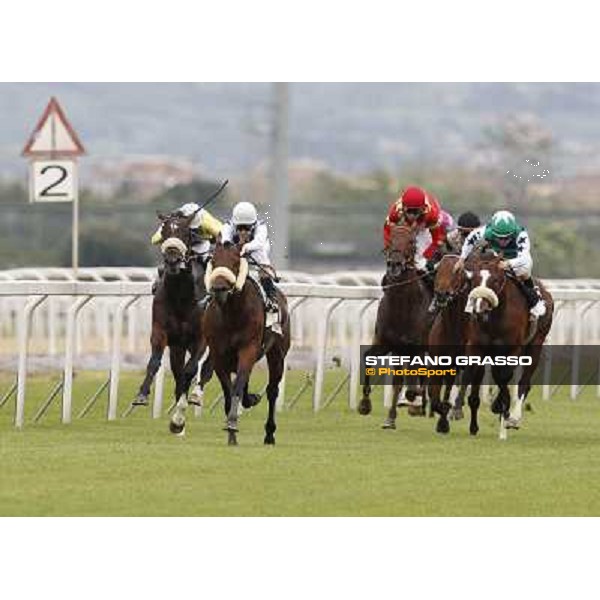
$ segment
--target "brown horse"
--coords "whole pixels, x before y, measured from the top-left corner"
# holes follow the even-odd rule
[[[492,404],[492,412],[500,416],[500,439],[506,439],[508,428],[518,429],[522,416],[522,408],[531,387],[531,378],[539,363],[543,343],[551,328],[554,308],[552,297],[541,283],[537,281],[547,308],[546,314],[537,321],[531,322],[527,302],[514,277],[501,266],[501,257],[489,251],[475,251],[465,263],[465,273],[470,281],[471,289],[468,296],[466,310],[471,313],[465,336],[465,349],[468,356],[498,355],[531,357],[530,365],[524,368],[518,384],[517,398],[512,413],[509,387],[515,368],[511,366],[492,366],[492,376],[499,389],[497,396]],[[477,419],[477,405],[471,407],[471,433],[475,434],[478,430]]]
[[[202,322],[216,373],[222,386],[225,404],[226,424],[229,445],[237,445],[239,403],[246,407],[249,403],[248,384],[253,367],[264,354],[268,362],[269,379],[266,392],[268,401],[268,416],[265,426],[264,444],[275,445],[275,410],[280,384],[284,371],[284,361],[290,346],[290,326],[286,300],[283,294],[277,289],[277,300],[279,308],[281,335],[267,328],[264,301],[258,283],[248,275],[248,261],[240,255],[240,249],[238,245],[218,242],[206,278],[206,286],[214,298],[208,306]],[[232,374],[235,378],[232,384]]]
[[[431,317],[427,311],[431,300],[431,292],[424,280],[425,274],[419,274],[415,268],[416,228],[402,225],[393,227],[389,247],[385,249],[387,268],[383,283],[384,295],[379,303],[374,336],[369,354],[384,355],[392,351],[401,352],[406,355],[422,354],[426,346]],[[403,383],[397,378],[393,381],[394,389],[392,405],[383,426],[386,429],[395,429],[395,422],[397,414],[397,398]],[[372,388],[367,374],[364,379],[363,394],[358,410],[361,415],[369,415],[372,409],[370,397]],[[420,390],[407,379],[408,390],[406,396],[409,401],[414,400]]]
[[[202,338],[201,323],[202,313],[196,302],[193,277],[189,265],[190,222],[193,217],[182,217],[178,215],[159,215],[163,242],[161,249],[163,274],[158,284],[153,300],[152,309],[151,356],[147,365],[146,374],[133,405],[147,405],[152,382],[160,366],[165,348],[169,346],[171,370],[176,383],[175,392],[176,401],[186,397],[193,379],[197,373],[198,363],[205,351],[206,345]],[[200,392],[211,376],[212,372],[209,359],[203,363],[200,386]],[[175,431],[171,428],[175,433],[183,433],[183,429]],[[186,352],[190,357],[186,363]]]
[[[428,339],[428,351],[430,356],[445,355],[455,357],[464,353],[466,331],[468,317],[464,310],[467,301],[469,282],[464,272],[454,273],[454,266],[459,259],[458,255],[446,254],[438,264],[434,284],[434,302],[437,312]],[[465,383],[461,385],[454,406],[451,401],[452,388],[462,373],[456,375],[434,376],[428,379],[428,390],[432,411],[437,412],[440,416],[435,429],[441,433],[448,433],[450,429],[448,417],[458,420],[463,418],[462,408],[467,387]],[[484,374],[484,369],[472,370],[471,378],[471,391],[468,403],[479,405],[480,384]],[[445,385],[443,401],[440,398],[442,385]]]

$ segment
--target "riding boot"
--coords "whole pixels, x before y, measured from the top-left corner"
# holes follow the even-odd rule
[[[277,294],[277,290],[273,281],[271,277],[265,277],[261,279],[261,283],[267,297],[267,310],[271,312],[276,312],[278,311],[276,295]]]
[[[538,288],[534,284],[532,277],[530,277],[524,280],[521,280],[521,289],[525,296],[531,315],[535,318],[545,315],[546,308],[545,303]]]

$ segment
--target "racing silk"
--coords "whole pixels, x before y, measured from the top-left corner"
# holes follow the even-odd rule
[[[203,254],[208,252],[211,240],[216,239],[220,232],[223,226],[222,222],[213,216],[205,209],[201,209],[194,217],[190,224],[192,232],[192,249],[198,254]],[[162,235],[162,226],[161,224],[150,240],[153,245],[157,245],[163,242]]]
[[[431,235],[431,243],[423,252],[423,256],[426,260],[430,260],[438,249],[444,244],[446,237],[446,229],[444,221],[449,222],[447,218],[450,216],[443,212],[437,199],[432,194],[427,194],[425,212],[418,218],[416,222],[419,229],[428,229]],[[391,205],[384,226],[384,247],[388,248],[391,238],[391,229],[392,225],[405,223],[402,199],[400,198]]]
[[[250,232],[250,241],[245,244],[245,253],[256,261],[259,265],[270,265],[270,242],[268,238],[268,229],[266,223],[259,221]],[[239,239],[235,226],[229,221],[223,225],[221,232],[221,238],[223,242],[238,243]]]
[[[461,259],[465,260],[471,253],[477,244],[484,240],[488,243],[495,252],[501,255],[509,264],[515,273],[519,274],[529,272],[532,266],[532,259],[530,249],[530,241],[529,236],[525,228],[521,227],[516,236],[512,237],[509,243],[505,248],[501,247],[497,244],[489,226],[483,226],[469,233],[466,239],[461,252]]]

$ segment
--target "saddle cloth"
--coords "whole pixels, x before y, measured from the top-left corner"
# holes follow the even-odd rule
[[[281,316],[281,311],[279,306],[277,303],[277,312],[267,311],[267,297],[262,285],[261,286],[259,275],[255,269],[249,269],[248,277],[252,280],[259,292],[263,304],[263,308],[265,312],[265,327],[270,330],[279,335],[282,335],[281,323],[282,325]]]

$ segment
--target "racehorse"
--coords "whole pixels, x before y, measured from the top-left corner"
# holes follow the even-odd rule
[[[252,401],[248,391],[248,385],[252,370],[257,361],[265,354],[267,360],[269,376],[266,392],[268,401],[268,416],[265,426],[264,444],[275,445],[275,409],[281,380],[284,373],[284,361],[290,347],[290,324],[285,296],[277,289],[277,300],[280,318],[280,334],[267,328],[265,306],[260,285],[249,273],[248,259],[240,256],[240,245],[219,242],[216,246],[213,257],[206,274],[206,286],[214,298],[207,307],[203,321],[203,327],[210,350],[214,368],[222,387],[229,445],[237,445],[239,403],[245,407],[252,406]]]
[[[410,355],[423,352],[426,346],[431,317],[428,312],[428,307],[431,301],[431,292],[424,280],[425,275],[418,274],[415,265],[416,239],[416,228],[405,225],[399,225],[392,228],[389,247],[385,249],[386,261],[386,273],[383,283],[384,294],[378,306],[375,331],[371,347],[366,353],[384,355],[392,351]],[[402,381],[398,378],[393,379],[394,390],[392,404],[382,428],[394,430],[397,413],[397,398],[402,386]],[[370,376],[364,375],[363,395],[358,410],[361,415],[368,415],[372,411]],[[423,406],[425,406],[425,394],[407,378],[407,391],[406,396],[409,401],[414,400],[420,390],[423,395]]]
[[[191,382],[197,373],[198,363],[207,348],[202,338],[201,320],[202,312],[196,301],[193,277],[188,265],[191,238],[190,223],[194,216],[184,217],[177,214],[169,215],[158,214],[161,225],[162,240],[161,251],[163,263],[162,269],[163,273],[154,295],[152,307],[151,356],[147,365],[146,374],[133,405],[147,405],[152,382],[160,366],[165,348],[169,346],[171,370],[176,384],[175,391],[176,400],[187,396]],[[196,392],[199,396],[192,403],[201,404],[203,387],[212,375],[210,360],[204,360],[199,388]],[[190,355],[185,363],[186,353]]]
[[[547,308],[545,315],[536,321],[531,321],[527,303],[514,276],[500,265],[502,257],[488,250],[482,249],[472,253],[465,265],[465,274],[469,280],[471,288],[467,300],[466,310],[472,315],[467,324],[465,339],[465,351],[468,356],[496,355],[529,356],[532,363],[524,368],[518,384],[517,399],[512,413],[509,387],[515,368],[511,366],[492,366],[492,376],[499,389],[498,394],[492,404],[492,412],[500,416],[500,439],[507,439],[507,429],[518,429],[522,418],[522,408],[531,387],[531,379],[538,365],[544,341],[551,329],[554,305],[552,297],[539,280],[537,283]],[[475,435],[478,431],[477,414],[479,404],[470,402],[471,414],[470,432]]]
[[[464,311],[467,300],[469,283],[464,272],[454,273],[454,267],[460,256],[453,254],[445,254],[437,266],[434,287],[434,301],[437,311],[428,339],[428,351],[430,356],[443,355],[455,357],[464,353],[465,339],[468,316]],[[462,408],[467,388],[466,384],[462,384],[454,403],[451,402],[453,386],[462,373],[455,375],[433,376],[428,379],[428,390],[432,411],[437,412],[440,416],[435,429],[441,433],[449,433],[448,415],[451,419],[458,420],[463,418]],[[484,369],[473,369],[471,375],[471,391],[468,403],[479,403],[480,384],[484,374]],[[440,402],[441,388],[445,384],[444,397]]]

